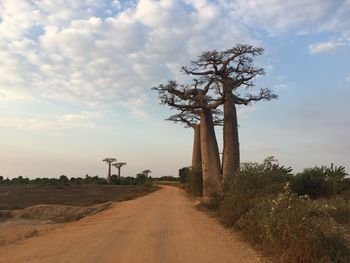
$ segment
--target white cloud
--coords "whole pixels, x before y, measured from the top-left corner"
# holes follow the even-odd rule
[[[85,112],[77,114],[67,114],[54,117],[53,120],[44,119],[40,118],[8,117],[0,117],[0,126],[2,127],[13,128],[23,130],[42,130],[63,129],[86,128],[94,128],[95,126],[93,120],[101,116],[101,112]]]
[[[130,99],[127,101],[122,101],[118,104],[121,106],[127,109],[129,109],[130,113],[139,118],[141,118],[143,119],[148,117],[148,115],[146,111],[144,109],[147,99],[146,97],[142,98],[134,98]]]
[[[254,42],[249,34],[226,13],[221,4],[216,5],[206,1],[186,1],[187,6],[181,1],[168,0],[162,1],[140,0],[132,7],[122,9],[120,1],[113,1],[108,4],[92,1],[19,1],[17,10],[13,1],[5,1],[0,11],[1,22],[0,31],[4,37],[0,41],[0,72],[3,77],[0,81],[0,89],[7,99],[18,99],[11,92],[18,94],[30,94],[34,97],[71,102],[82,102],[92,105],[118,105],[120,101],[127,101],[145,97],[146,90],[162,80],[175,77],[181,65],[186,63],[204,50],[226,48],[237,42],[243,41]],[[111,9],[118,9],[119,13],[108,12],[109,17],[98,17],[98,8]],[[12,32],[10,25],[20,24],[24,26]],[[140,115],[140,108],[129,107],[132,112]],[[32,32],[33,25],[39,30]]]
[[[312,44],[308,46],[309,52],[312,54],[316,54],[326,52],[334,49],[338,47],[343,45],[342,43],[332,42],[319,42],[321,43]]]
[[[272,0],[226,1],[186,0],[165,0],[161,1],[143,0],[132,3],[132,1],[111,1],[107,2],[93,1],[29,1],[21,0],[15,1],[4,0],[0,6],[0,100],[22,100],[28,97],[62,101],[74,103],[81,102],[91,105],[119,105],[123,102],[147,98],[147,90],[161,81],[173,78],[182,79],[179,68],[193,59],[201,52],[206,50],[226,48],[238,42],[244,42],[252,44],[260,44],[249,28],[261,28],[274,35],[296,26],[300,32],[303,26],[312,22],[319,22],[329,16],[330,11],[335,9],[336,3],[324,0],[319,0],[317,4],[307,0],[285,1]],[[338,10],[332,21],[324,30],[333,30],[347,27],[339,20],[345,15]],[[331,42],[312,44],[309,52],[318,53],[331,48]],[[129,111],[140,115],[147,114],[147,110],[138,106],[128,106]],[[110,10],[106,14],[103,10]]]
[[[319,53],[334,49],[342,46],[346,46],[350,47],[350,15],[349,17],[350,9],[350,0],[342,0],[344,1],[339,1],[340,3],[335,10],[330,16],[330,19],[327,19],[323,24],[320,29],[321,32],[326,32],[334,34],[332,41],[320,43],[313,44],[309,46],[310,53],[313,54]]]
[[[271,34],[282,32],[293,27],[304,26],[311,22],[316,22],[326,17],[336,3],[326,0],[318,0],[317,2],[308,0],[280,1],[281,0],[238,0],[234,1],[226,0],[225,3],[228,9],[231,10],[232,15],[239,19],[250,27],[255,28],[262,28]],[[303,31],[307,30],[303,27]]]

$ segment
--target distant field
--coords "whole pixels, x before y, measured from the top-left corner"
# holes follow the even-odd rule
[[[4,210],[23,209],[23,208],[39,204],[57,204],[62,205],[85,206],[111,201],[122,201],[127,200],[150,193],[157,188],[154,188],[142,185],[93,185],[71,186],[49,186],[27,185],[0,185],[0,210]]]

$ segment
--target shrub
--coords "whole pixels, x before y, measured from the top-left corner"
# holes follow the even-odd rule
[[[278,193],[283,187],[285,183],[291,180],[291,173],[292,169],[290,167],[286,168],[286,167],[280,165],[277,160],[272,157],[267,157],[261,164],[257,163],[242,163],[240,169],[239,173],[232,187],[234,189],[240,189],[240,191],[248,192],[248,195],[261,194],[271,194]]]
[[[205,200],[205,202],[202,202],[202,205],[208,209],[212,211],[217,211],[220,207],[225,199],[225,195],[221,194],[223,193],[219,193],[215,191],[210,193],[209,192],[209,196],[208,200]]]
[[[324,208],[327,214],[334,219],[337,223],[342,224],[350,224],[350,202],[340,197],[336,197],[336,198],[331,199],[324,203]]]
[[[342,191],[344,191],[350,188],[347,184],[347,180],[343,181],[346,175],[345,168],[341,166],[337,167],[332,164],[329,168],[325,166],[310,168],[306,169],[301,173],[297,174],[293,179],[291,186],[292,191],[293,191],[299,195],[307,195],[314,199],[323,197],[325,198],[329,198]]]
[[[62,185],[68,185],[69,183],[69,178],[68,180],[67,176],[63,175],[61,175],[58,180],[60,181],[58,182]]]
[[[350,178],[344,178],[344,179],[340,181],[339,185],[338,192],[344,199],[349,200],[350,200]]]
[[[179,177],[175,177],[170,175],[168,176],[162,176],[158,178],[155,179],[158,181],[163,181],[174,182],[179,181],[180,178]]]
[[[291,168],[286,168],[282,166],[272,157],[268,157],[261,164],[257,163],[243,163],[229,193],[225,195],[222,201],[222,204],[218,206],[218,214],[221,221],[228,226],[232,226],[243,214],[247,212],[258,199],[263,199],[270,195],[273,195],[279,192],[283,189],[283,185],[291,179]]]
[[[136,180],[137,184],[145,184],[147,179],[147,175],[143,173],[138,173],[136,177]]]
[[[218,211],[219,218],[220,220],[224,225],[229,227],[234,225],[235,222],[245,213],[250,209],[253,201],[251,199],[247,199],[245,195],[241,192],[241,193],[237,191],[238,192],[231,192],[231,194],[227,195],[221,200],[221,204],[220,204],[210,207],[211,209],[215,209],[215,207]]]
[[[203,187],[203,183],[202,172],[200,168],[195,168],[190,171],[187,174],[188,191],[192,194],[196,196],[202,196]]]
[[[180,169],[179,168],[179,173],[180,183],[183,184],[188,182],[188,175],[190,172],[191,171],[189,167],[184,167]]]
[[[276,199],[269,199],[257,203],[237,221],[236,226],[244,233],[245,237],[269,250],[273,249],[275,253],[281,254],[279,258],[283,262],[349,262],[350,258],[350,253],[342,234],[343,228],[339,227],[331,217],[327,216],[327,209],[322,205],[315,201],[310,200],[307,196],[298,196],[286,187],[284,191],[278,195]]]
[[[242,164],[239,172],[234,181],[230,192],[223,195],[218,194],[211,196],[211,201],[205,206],[215,211],[221,222],[227,226],[238,228],[245,238],[267,251],[275,255],[278,262],[302,263],[325,262],[350,262],[350,252],[347,239],[349,235],[348,230],[350,222],[350,200],[345,198],[346,194],[350,195],[349,184],[344,168],[331,166],[330,168],[324,167],[308,169],[294,177],[290,173],[291,169],[280,165],[273,157],[269,157],[262,163],[246,163]],[[310,198],[330,196],[340,193],[337,198],[314,200]]]
[[[184,167],[180,169],[179,170],[179,179],[183,189],[184,189],[191,194],[195,196],[202,196],[203,186],[203,180],[202,176],[201,167],[195,168]]]

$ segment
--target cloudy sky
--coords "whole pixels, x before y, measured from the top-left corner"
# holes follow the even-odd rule
[[[106,175],[107,167],[101,160],[106,157],[115,157],[128,163],[124,175],[133,175],[145,169],[153,170],[153,176],[176,175],[179,168],[191,164],[192,130],[163,121],[172,112],[158,104],[156,96],[150,88],[169,79],[184,79],[178,70],[205,50],[226,49],[238,43],[247,43],[265,48],[265,52],[256,63],[266,69],[266,75],[256,80],[256,88],[269,87],[279,94],[280,100],[259,103],[239,110],[240,138],[243,161],[260,161],[267,156],[276,156],[284,165],[292,166],[296,172],[305,167],[334,163],[350,169],[350,15],[350,0],[145,0],[14,0],[0,0],[0,175],[11,178],[20,175],[30,177],[56,177],[62,174],[69,176]],[[217,130],[218,141],[221,145],[222,132]]]

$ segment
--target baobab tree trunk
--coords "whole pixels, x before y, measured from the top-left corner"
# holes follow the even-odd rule
[[[220,160],[218,146],[216,138],[215,133],[213,122],[212,114],[211,110],[203,109],[200,115],[200,132],[201,146],[202,164],[203,186],[203,200],[207,201],[211,193],[215,193],[220,191],[219,182],[219,177],[221,168],[220,165]]]
[[[121,175],[121,167],[118,167],[118,179],[120,179]]]
[[[111,163],[109,163],[109,166],[107,178],[107,183],[110,184],[111,182]]]
[[[194,134],[193,152],[192,155],[192,170],[195,170],[200,169],[201,165],[202,158],[201,157],[201,151],[200,132],[200,125],[195,125],[193,126]]]
[[[225,92],[224,113],[224,130],[223,161],[222,170],[223,184],[223,188],[224,192],[229,191],[235,176],[238,171],[240,163],[239,139],[238,134],[238,130],[237,113],[232,91]]]

